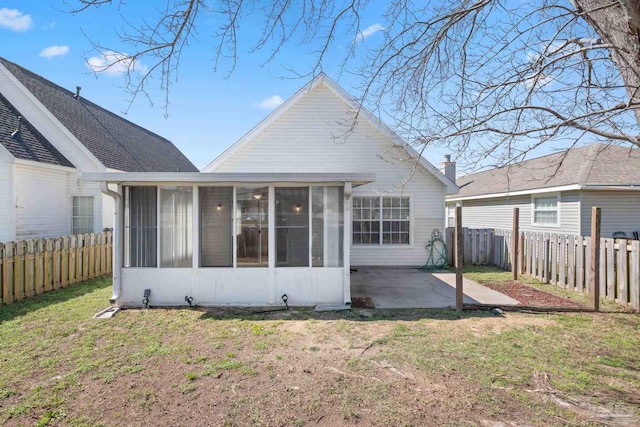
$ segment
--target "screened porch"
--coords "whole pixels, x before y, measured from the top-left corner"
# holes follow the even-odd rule
[[[140,305],[146,288],[150,290],[149,302],[153,305],[183,305],[188,298],[196,305],[264,305],[283,304],[282,295],[286,294],[290,305],[350,304],[349,251],[351,239],[351,188],[374,180],[372,176],[357,174],[250,174],[182,173],[169,174],[141,173],[85,174],[84,179],[117,185],[117,191],[104,190],[116,199],[120,215],[115,232],[120,241],[114,244],[115,259],[120,262],[119,277],[114,277],[114,300],[125,305]]]

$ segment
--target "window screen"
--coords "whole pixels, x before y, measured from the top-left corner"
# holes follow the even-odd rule
[[[284,187],[275,189],[276,217],[276,247],[277,253],[276,266],[280,267],[291,266],[309,266],[309,187]]]
[[[125,214],[124,218],[125,226],[125,267],[157,267],[157,187],[125,187]]]
[[[199,192],[200,226],[200,266],[205,267],[231,267],[233,263],[232,233],[233,211],[233,187],[200,187]]]

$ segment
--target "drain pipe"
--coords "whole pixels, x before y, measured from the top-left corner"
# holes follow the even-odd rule
[[[109,189],[107,182],[103,181],[100,184],[102,193],[112,197],[114,200],[114,224],[112,238],[113,250],[113,254],[112,258],[113,262],[113,293],[109,303],[114,304],[119,300],[121,291],[120,274],[121,266],[120,235],[120,228],[121,219],[120,210],[122,197],[119,193]]]

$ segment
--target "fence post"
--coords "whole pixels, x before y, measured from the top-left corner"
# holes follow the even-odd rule
[[[592,207],[591,236],[591,264],[590,262],[591,273],[590,277],[591,281],[590,285],[592,297],[592,306],[594,311],[599,311],[600,287],[599,280],[600,282],[600,270],[599,266],[600,260],[600,246],[601,224],[601,211],[600,207]]]
[[[513,213],[512,240],[511,256],[512,260],[512,277],[514,281],[518,279],[518,263],[519,259],[518,254],[519,250],[518,246],[519,240],[519,208],[514,208]]]
[[[456,312],[463,312],[463,276],[462,272],[463,262],[463,240],[462,217],[462,208],[458,206],[456,207],[455,228],[455,260],[456,282]]]

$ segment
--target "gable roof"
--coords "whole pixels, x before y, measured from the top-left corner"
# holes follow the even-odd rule
[[[23,117],[18,136],[14,138],[12,134],[18,127],[20,112],[0,93],[0,144],[14,157],[18,159],[28,160],[55,165],[62,166],[73,167],[73,165],[43,136]]]
[[[0,57],[0,63],[58,120],[106,167],[126,171],[199,171],[196,167],[169,141],[83,98],[75,99],[73,93],[5,59]]]
[[[452,199],[497,196],[549,188],[569,186],[640,186],[640,149],[600,143],[596,143],[586,146],[567,150],[499,168],[468,175],[458,178],[457,182],[460,188],[460,194],[448,198]]]
[[[282,104],[204,168],[204,172],[213,172],[228,159],[238,152],[242,147],[267,128],[274,122],[298,103],[310,92],[320,84],[324,84],[352,109],[359,110],[359,115],[365,119],[375,128],[388,138],[396,145],[403,148],[410,157],[417,160],[421,167],[445,185],[447,194],[454,194],[458,192],[457,186],[428,161],[377,117],[366,108],[362,106],[341,87],[324,73],[320,73],[312,80],[300,89]]]

